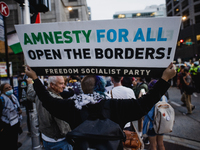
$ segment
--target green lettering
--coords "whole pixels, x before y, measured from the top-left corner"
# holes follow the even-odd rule
[[[63,41],[59,39],[62,39],[62,36],[58,35],[63,33],[60,31],[56,31],[58,32],[54,32],[55,39],[57,44],[62,44],[63,42]]]
[[[49,32],[49,36],[46,32],[43,32],[44,39],[46,44],[48,44],[50,42],[51,44],[55,44],[54,43],[52,32]]]
[[[26,44],[29,43],[32,45],[33,43],[29,37],[25,32],[24,35],[24,45],[28,45]]]
[[[65,31],[63,34],[63,36],[67,39],[69,39],[64,41],[66,43],[72,43],[73,39],[71,38],[73,37],[66,35],[72,33],[69,31]]]
[[[33,33],[31,33],[34,44],[37,44],[37,42],[41,42],[41,44],[45,44],[44,43],[41,32],[40,33],[39,31],[37,36]]]
[[[89,37],[91,33],[91,30],[88,30],[87,34],[83,29],[82,32],[84,35],[86,39],[86,43],[89,43]]]
[[[77,43],[80,43],[79,34],[82,32],[79,30],[75,31],[72,31],[73,34],[75,34]]]

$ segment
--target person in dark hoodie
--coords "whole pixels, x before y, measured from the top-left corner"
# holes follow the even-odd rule
[[[34,88],[38,96],[41,101],[43,106],[54,116],[67,122],[68,122],[72,130],[78,126],[84,121],[81,116],[81,109],[92,109],[99,110],[105,105],[109,107],[108,109],[110,112],[110,116],[111,117],[107,118],[116,123],[123,129],[124,125],[128,122],[139,119],[143,116],[147,114],[151,108],[155,105],[165,93],[170,86],[167,81],[175,76],[176,72],[174,68],[172,62],[163,73],[162,77],[158,81],[154,86],[147,94],[136,100],[134,99],[117,99],[119,100],[114,99],[110,100],[111,99],[102,99],[98,95],[94,95],[95,80],[95,76],[85,76],[81,82],[81,86],[84,87],[83,90],[84,94],[81,94],[75,101],[69,100],[62,100],[57,98],[53,98],[48,92],[38,78],[36,73],[28,66],[26,66],[25,73],[34,80]],[[123,150],[123,146],[122,141],[117,145],[117,150]],[[76,144],[73,148],[76,150]],[[131,114],[133,115],[126,115]]]

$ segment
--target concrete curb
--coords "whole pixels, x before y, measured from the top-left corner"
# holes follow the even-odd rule
[[[200,142],[190,140],[186,139],[173,136],[165,135],[164,136],[164,140],[165,142],[174,143],[175,144],[184,146],[190,148],[198,150],[200,149]]]

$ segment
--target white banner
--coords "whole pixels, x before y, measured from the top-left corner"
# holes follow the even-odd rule
[[[153,76],[168,66],[173,61],[176,48],[176,45],[181,21],[181,17],[168,17],[166,18],[124,19],[78,22],[70,22],[50,23],[23,25],[15,25],[17,33],[28,65],[32,67],[39,75],[53,75],[80,74],[119,75],[142,76]]]

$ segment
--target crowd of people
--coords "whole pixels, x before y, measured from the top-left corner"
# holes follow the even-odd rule
[[[94,75],[80,76],[75,76],[73,75],[68,77],[58,76],[50,76],[41,82],[36,73],[31,68],[27,66],[26,71],[26,75],[30,77],[26,80],[28,84],[27,89],[27,100],[35,103],[39,122],[39,130],[41,134],[42,144],[45,149],[65,150],[80,149],[77,145],[71,145],[66,138],[67,133],[71,131],[81,124],[87,117],[83,120],[81,117],[81,110],[86,109],[90,110],[91,109],[100,110],[100,107],[107,106],[110,113],[109,119],[120,125],[120,128],[123,129],[129,126],[131,121],[138,121],[138,127],[139,135],[143,138],[143,134],[147,134],[149,138],[144,139],[146,144],[150,142],[151,150],[158,149],[164,150],[163,139],[163,134],[156,134],[152,126],[147,132],[145,129],[145,118],[148,112],[152,114],[152,108],[161,98],[167,91],[170,86],[168,81],[175,76],[176,72],[172,64],[167,68],[163,73],[162,77],[159,79],[146,79],[141,77],[101,76]],[[11,85],[7,83],[1,85],[1,114],[0,139],[2,144],[5,144],[6,149],[17,149],[19,126],[20,128],[21,111],[19,102],[14,95]],[[185,102],[189,114],[196,107],[191,104],[191,99],[190,94],[185,93]],[[183,77],[183,81],[187,86],[191,82],[189,73],[185,70],[183,71],[188,74]],[[123,149],[123,145],[120,142],[117,149]],[[178,77],[177,79],[178,87],[180,83],[184,84]],[[183,94],[184,90],[180,88]]]
[[[187,108],[187,112],[182,113],[185,115],[189,115],[193,113],[192,112],[195,108],[195,107],[191,102],[191,97],[192,93],[195,97],[197,97],[196,93],[200,93],[200,65],[199,67],[198,63],[193,63],[191,66],[187,65],[181,65],[178,67],[177,68],[177,74],[173,79],[173,86],[178,87],[176,88],[180,89],[181,96],[182,106]]]

